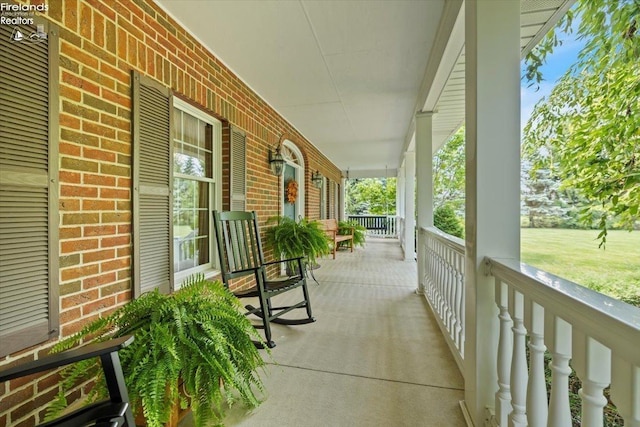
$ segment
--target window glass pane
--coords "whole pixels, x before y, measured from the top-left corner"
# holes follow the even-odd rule
[[[184,144],[176,143],[176,147],[174,147],[174,173],[182,174],[197,177],[211,177],[206,175],[205,165],[206,165],[204,153],[200,153],[195,147]]]
[[[183,128],[182,139],[185,143],[192,144],[196,146],[198,145],[198,134],[199,120],[191,115],[184,113],[183,116]]]
[[[202,165],[205,172],[205,176],[209,177],[213,177],[213,169],[212,165],[213,161],[212,142],[213,138],[213,126],[206,124],[204,131],[204,142],[203,149],[205,153],[204,161]]]
[[[209,251],[210,244],[209,221],[209,193],[210,183],[182,178],[174,178],[174,267],[176,272],[182,271],[209,263],[210,256]]]
[[[173,112],[173,121],[174,119],[173,128],[173,136],[174,140],[176,139],[181,140],[182,138],[182,113],[179,109],[174,109]]]
[[[209,124],[192,116],[185,112],[181,113],[184,126],[184,133],[174,140],[174,173],[207,178],[213,178],[212,157],[212,143],[213,139],[212,132],[213,127]]]

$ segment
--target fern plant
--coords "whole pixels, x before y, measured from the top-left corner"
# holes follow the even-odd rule
[[[353,246],[364,246],[365,242],[367,229],[363,225],[359,224],[356,220],[351,220],[347,221],[338,221],[338,234],[350,234],[353,228]],[[344,241],[339,243],[342,245],[347,246],[350,242]]]
[[[225,404],[230,405],[239,400],[249,407],[255,407],[260,403],[255,391],[264,391],[258,372],[265,364],[253,341],[262,340],[249,320],[243,315],[240,303],[219,281],[208,281],[199,275],[188,279],[177,292],[170,295],[161,294],[157,291],[145,294],[113,312],[110,316],[93,321],[76,334],[58,343],[52,351],[60,351],[73,347],[86,340],[103,341],[116,337],[134,334],[135,338],[132,344],[119,352],[134,413],[141,409],[149,426],[160,427],[169,420],[172,406],[178,402],[183,409],[190,405],[196,426],[218,424],[223,420]],[[64,379],[58,398],[49,408],[48,418],[53,418],[60,409],[66,407],[65,395],[80,383],[93,380],[96,384],[88,396],[90,401],[106,398],[107,393],[98,358],[68,366],[62,373]]]
[[[310,264],[314,266],[317,257],[328,254],[330,250],[328,239],[319,222],[301,217],[299,221],[286,217],[271,217],[267,222],[267,226],[265,232],[265,243],[267,247],[273,250],[276,256],[280,255],[285,259],[306,256]]]

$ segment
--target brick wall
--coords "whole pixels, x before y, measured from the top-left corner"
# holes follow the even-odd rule
[[[109,313],[131,299],[131,70],[137,70],[172,88],[178,95],[191,101],[223,121],[224,134],[228,141],[228,125],[232,124],[245,131],[247,139],[247,210],[256,210],[262,220],[277,214],[277,179],[270,172],[267,158],[268,146],[276,146],[284,136],[301,148],[306,166],[306,216],[319,217],[319,191],[310,182],[311,171],[317,170],[332,180],[340,180],[340,171],[307,140],[235,76],[217,59],[151,1],[139,0],[49,0],[49,11],[43,16],[59,26],[60,42],[60,67],[59,98],[60,114],[59,156],[60,168],[60,313],[61,335],[67,336],[77,331],[89,321]],[[54,373],[0,385],[0,425],[29,426],[42,421],[42,408],[55,395],[58,376]],[[35,358],[49,347],[50,343],[0,359],[1,366]]]

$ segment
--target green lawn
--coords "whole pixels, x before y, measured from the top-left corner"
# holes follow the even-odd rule
[[[640,231],[629,232],[625,231],[610,231],[607,240],[606,249],[599,249],[597,240],[598,230],[531,229],[523,228],[521,232],[522,258],[524,262],[613,297],[640,304]]]

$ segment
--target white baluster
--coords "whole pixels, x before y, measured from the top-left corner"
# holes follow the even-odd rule
[[[431,255],[429,247],[429,237],[427,233],[425,233],[424,246],[423,255],[424,259],[423,260],[424,267],[423,274],[424,272],[425,294],[426,298],[431,301],[432,299],[432,284],[430,268],[429,266],[430,264]]]
[[[451,317],[449,295],[450,290],[449,281],[449,267],[447,259],[448,255],[446,246],[443,243],[442,248],[443,276],[444,293],[443,293],[445,305],[444,319],[444,323],[447,331],[450,331],[450,323]]]
[[[439,241],[440,271],[440,280],[442,288],[442,320],[446,327],[447,318],[448,314],[447,297],[446,274],[446,266],[444,249],[443,245]]]
[[[466,292],[464,284],[464,274],[463,276],[464,268],[464,256],[461,256],[461,268],[459,274],[459,280],[461,293],[460,306],[460,323],[461,327],[460,336],[460,351],[461,355],[465,355],[465,322],[466,310],[464,305],[465,303],[465,294]]]
[[[582,402],[582,427],[603,427],[603,409],[608,400],[604,397],[603,390],[610,384],[611,353],[609,349],[587,335],[582,331],[576,328],[573,332],[573,358],[572,365],[582,383],[582,387],[579,392]]]
[[[459,259],[460,257],[458,253],[454,253],[453,261],[454,263],[454,273],[453,271],[454,289],[455,290],[453,303],[454,305],[454,313],[453,332],[454,340],[457,350],[460,351],[460,330],[461,332],[460,316],[461,306],[460,308],[461,292],[461,284],[459,278],[460,267],[459,264]]]
[[[435,312],[436,304],[436,298],[437,292],[435,286],[436,286],[435,281],[435,273],[434,269],[435,255],[433,249],[433,239],[429,237],[428,250],[428,258],[429,258],[427,266],[428,266],[428,273],[430,282],[430,286],[429,297],[431,304]]]
[[[433,282],[433,305],[434,311],[437,315],[438,299],[438,293],[436,271],[436,259],[435,246],[435,242],[432,240],[430,244],[431,248],[430,249],[430,258],[431,256],[430,264],[430,272],[431,278]]]
[[[443,257],[443,249],[442,244],[438,241],[438,267],[439,271],[438,274],[438,278],[440,294],[440,313],[441,319],[445,322],[447,310],[446,303],[445,273],[445,267]]]
[[[511,329],[511,319],[508,309],[508,287],[500,280],[496,278],[495,283],[495,293],[496,303],[499,309],[500,334],[499,336],[497,360],[498,390],[495,396],[495,416],[500,427],[506,427],[508,424],[508,416],[512,409],[511,402],[510,380],[511,364],[511,355],[513,343],[513,335]]]
[[[466,314],[465,303],[465,296],[466,292],[464,282],[464,255],[461,255],[461,262],[459,274],[459,280],[461,293],[460,306],[460,324],[461,328],[460,335],[460,351],[461,355],[465,355],[465,318]]]
[[[427,294],[429,299],[431,302],[432,306],[434,306],[434,297],[435,293],[434,291],[433,268],[433,257],[434,257],[432,249],[432,239],[427,235],[427,249],[426,251],[427,255],[426,268],[428,279],[429,286]]]
[[[441,272],[440,266],[439,243],[438,241],[434,239],[434,271],[435,269],[434,279],[436,283],[437,295],[436,300],[436,304],[438,316],[442,319],[442,293],[440,272]]]
[[[545,378],[544,353],[546,349],[544,342],[544,308],[538,304],[525,297],[525,326],[529,334],[529,376],[527,390],[527,418],[529,427],[543,427],[547,426],[548,411],[547,392]]]
[[[446,260],[446,273],[447,295],[447,329],[449,332],[451,337],[453,338],[453,296],[453,271],[451,261],[451,250],[446,246],[444,246],[446,253],[445,252]]]
[[[519,292],[509,288],[509,312],[513,321],[513,350],[511,368],[511,391],[512,399],[511,404],[513,409],[509,417],[509,427],[527,427],[526,408],[527,370],[525,342],[526,332],[524,325],[524,302],[523,295]]]
[[[569,365],[569,361],[571,358],[571,325],[560,318],[550,313],[545,312],[545,332],[544,336],[545,342],[552,356],[550,366],[552,373],[552,378],[551,393],[549,407],[548,427],[572,427],[569,401],[568,378],[571,372]]]
[[[614,353],[612,360],[612,369],[611,398],[619,413],[623,417],[625,427],[640,427],[640,366],[635,366],[618,356]]]

